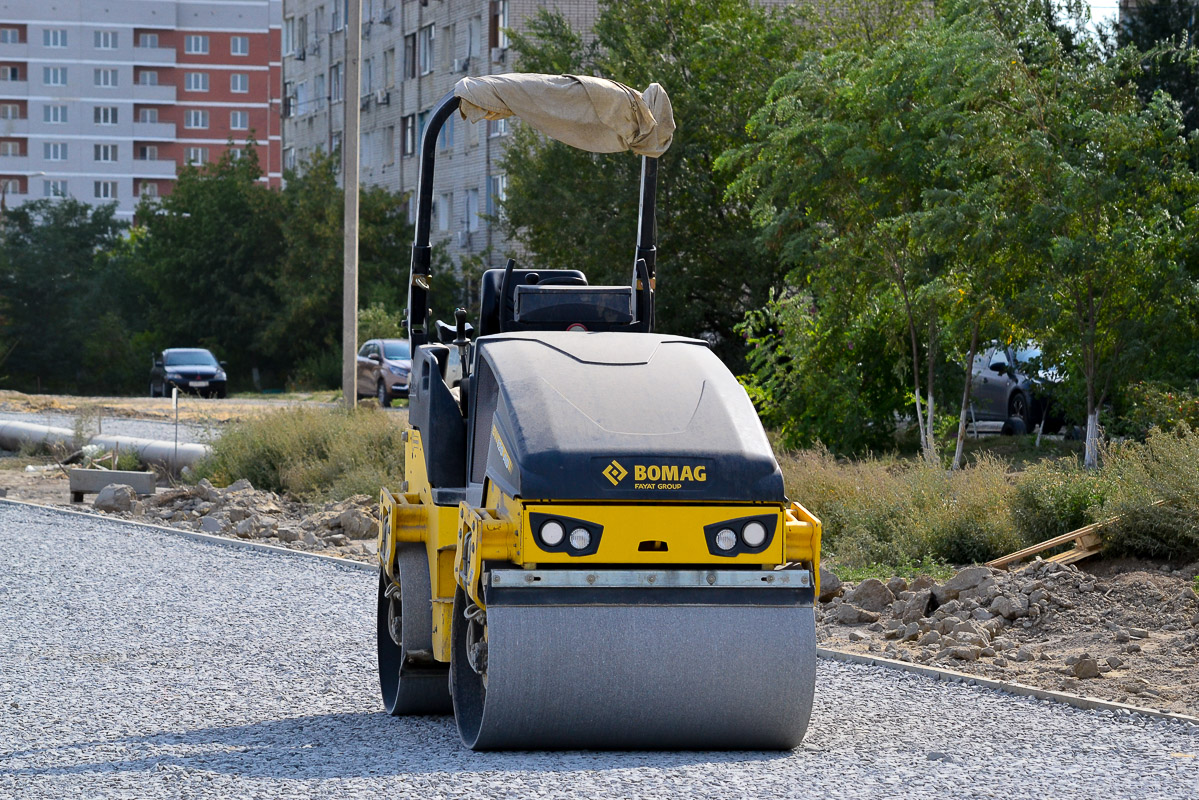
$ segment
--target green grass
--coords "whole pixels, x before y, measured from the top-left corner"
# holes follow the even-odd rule
[[[926,556],[918,561],[907,560],[893,564],[872,563],[863,565],[841,565],[833,558],[824,565],[835,572],[840,579],[856,583],[873,577],[885,582],[891,577],[900,576],[910,581],[921,575],[928,575],[939,582],[945,581],[955,573],[954,567],[946,562]]]
[[[367,409],[350,412],[341,409],[299,406],[275,411],[231,425],[214,445],[213,455],[196,466],[193,479],[209,478],[214,485],[223,486],[245,477],[257,488],[281,492],[306,502],[340,499],[356,494],[377,495],[382,486],[397,486],[403,478],[402,424],[398,416]]]

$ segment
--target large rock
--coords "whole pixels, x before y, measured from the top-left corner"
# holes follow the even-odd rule
[[[138,496],[132,487],[124,484],[109,484],[99,491],[93,503],[93,507],[98,511],[109,512],[129,512]]]
[[[843,584],[836,574],[822,565],[819,570],[820,584],[820,601],[826,603],[830,602],[833,598],[841,595],[843,591]]]
[[[879,618],[879,614],[862,609],[847,602],[838,606],[836,611],[833,616],[835,621],[841,624],[857,624],[878,622]]]
[[[345,535],[352,539],[360,539],[371,538],[378,532],[374,516],[357,507],[350,507],[343,511],[337,516],[337,521]]]
[[[1004,595],[998,595],[991,603],[989,607],[990,612],[1007,620],[1014,620],[1028,615],[1028,602],[1021,594],[1015,598]]]
[[[916,591],[908,601],[902,613],[902,618],[905,623],[910,623],[915,622],[927,616],[931,599],[931,591],[925,588],[924,590]]]
[[[847,597],[847,601],[868,611],[879,613],[891,606],[895,599],[894,595],[888,587],[877,579],[871,578],[863,581],[854,588]]]
[[[992,575],[988,567],[969,567],[958,572],[944,584],[934,587],[932,591],[938,605],[943,604],[958,597],[961,593],[975,588]]]

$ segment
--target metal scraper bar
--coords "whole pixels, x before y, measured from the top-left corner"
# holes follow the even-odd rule
[[[806,588],[811,587],[811,576],[808,570],[765,570],[759,571],[721,570],[524,570],[505,569],[490,571],[490,585],[495,587],[516,588],[729,588],[787,589]]]

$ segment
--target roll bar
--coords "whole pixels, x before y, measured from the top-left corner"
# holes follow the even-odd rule
[[[407,322],[412,353],[429,341],[428,325],[431,258],[430,236],[437,137],[445,123],[459,107],[460,101],[451,90],[434,106],[420,141],[420,161],[414,241],[412,247]],[[642,161],[637,244],[634,262],[633,285],[639,321],[646,324],[645,330],[652,331],[654,320],[654,293],[656,289],[656,235],[655,214],[656,204],[657,158],[643,157]]]

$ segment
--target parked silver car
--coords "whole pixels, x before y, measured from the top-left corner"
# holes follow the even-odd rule
[[[1022,433],[1041,422],[1050,401],[1051,388],[1059,380],[1056,371],[1042,363],[1042,351],[1036,343],[1012,346],[995,344],[976,356],[973,366],[971,395],[975,418],[981,421],[1002,421],[1012,423],[1009,432]]]

